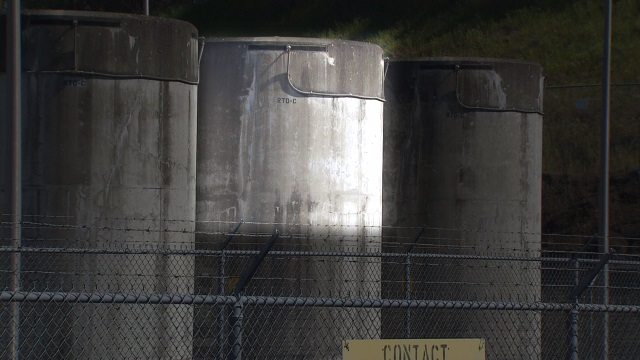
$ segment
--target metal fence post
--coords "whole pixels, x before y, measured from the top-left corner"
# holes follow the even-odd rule
[[[570,360],[578,360],[578,320],[579,316],[577,307],[578,305],[577,295],[575,298],[569,298],[570,302],[573,306],[570,312],[568,323],[569,331],[569,347],[567,357]],[[574,289],[577,289],[580,284],[579,261],[579,255],[587,250],[590,245],[598,239],[594,236],[582,245],[578,252],[572,256],[570,260],[574,270],[574,284],[573,282]]]
[[[243,322],[243,300],[239,295],[234,305],[232,314],[230,318],[231,331],[229,341],[231,347],[231,351],[229,357],[230,360],[242,360],[242,344]]]
[[[571,304],[573,305],[570,313],[568,321],[569,331],[569,345],[567,357],[568,360],[578,360],[578,302],[577,297],[570,299]],[[577,254],[571,258],[574,271],[574,289],[578,288],[579,282],[579,260]]]
[[[609,191],[610,183],[609,179],[610,135],[610,104],[611,82],[611,56],[612,26],[612,14],[613,0],[605,0],[604,19],[605,27],[604,25],[603,87],[602,97],[603,101],[603,117],[601,125],[601,163],[600,176],[601,176],[599,196],[600,204],[600,210],[599,229],[602,240],[602,244],[601,248],[603,253],[609,252],[609,218],[610,214],[609,201]],[[602,359],[609,359],[609,317],[607,312],[603,312],[603,340]],[[609,274],[608,267],[605,263],[602,276],[603,305],[608,305],[609,301]]]
[[[411,299],[410,283],[411,267],[411,254],[407,252],[406,256],[405,267],[405,298],[407,301]],[[407,307],[405,314],[405,338],[411,338],[411,308]]]
[[[272,247],[279,236],[280,232],[276,229],[271,237],[256,256],[248,269],[244,273],[234,288],[232,294],[236,296],[233,311],[230,319],[231,331],[229,338],[229,342],[231,349],[229,360],[241,360],[242,356],[242,344],[243,322],[243,309],[244,301],[241,295],[245,288]]]
[[[570,311],[569,320],[569,347],[568,352],[567,359],[572,360],[578,360],[578,305],[576,301]]]
[[[417,243],[421,236],[424,231],[424,227],[422,227],[414,238],[411,243],[409,243],[405,249],[406,254],[405,265],[404,283],[405,287],[405,300],[410,300],[411,298],[411,252],[413,248]],[[405,338],[411,338],[411,308],[407,307],[405,314]]]
[[[11,0],[7,2],[6,25],[6,55],[8,118],[12,125],[11,132],[11,149],[12,157],[11,162],[12,166],[11,173],[11,220],[12,224],[11,239],[11,245],[18,249],[22,244],[22,132],[21,91],[22,72],[21,61],[21,0]],[[9,306],[11,322],[9,326],[9,340],[10,344],[9,354],[12,359],[20,359],[20,320],[21,308],[20,303],[12,302]],[[10,290],[17,292],[21,287],[21,252],[15,252],[10,255],[11,276],[10,281]]]
[[[233,238],[236,233],[244,222],[242,218],[239,223],[234,227],[225,241],[220,247],[221,255],[219,266],[219,295],[225,295],[226,283],[226,256],[225,249]],[[219,347],[219,353],[221,358],[224,357],[225,328],[226,316],[226,307],[223,306],[220,311],[218,317],[219,330],[217,342]]]
[[[570,312],[568,321],[569,331],[569,347],[567,355],[567,359],[574,360],[578,360],[578,300],[580,296],[593,282],[601,270],[606,267],[608,261],[612,258],[615,251],[611,248],[610,251],[603,254],[602,258],[590,272],[583,277],[580,282],[578,278],[579,275],[578,260],[577,256],[573,257],[572,261],[574,264],[575,274],[574,281],[575,285],[569,296],[569,301],[572,306]],[[593,238],[581,248],[583,252],[593,239]]]

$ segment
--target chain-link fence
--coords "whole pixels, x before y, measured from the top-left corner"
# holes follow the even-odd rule
[[[595,242],[585,237],[581,248],[524,253],[501,247],[499,241],[481,248],[450,243],[458,230],[434,229],[393,229],[393,238],[385,228],[357,228],[330,226],[242,223],[221,223],[219,233],[197,233],[187,230],[164,230],[193,235],[194,243],[163,244],[134,241],[149,232],[144,226],[92,228],[86,230],[131,240],[110,245],[68,240],[66,231],[78,232],[78,226],[65,226],[52,222],[23,224],[24,227],[56,229],[59,239],[28,238],[21,247],[12,247],[5,238],[0,249],[0,322],[0,358],[200,358],[341,358],[343,339],[390,339],[485,338],[487,359],[602,359],[606,353],[610,359],[637,358],[640,354],[640,340],[636,332],[640,318],[640,261],[633,246],[624,254],[608,257],[593,250]],[[610,280],[606,294],[600,280],[606,270]],[[543,236],[543,241],[562,241],[562,237]]]

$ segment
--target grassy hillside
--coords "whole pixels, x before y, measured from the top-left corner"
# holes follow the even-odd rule
[[[411,0],[387,1],[286,0],[274,1],[240,0],[206,1],[176,9],[172,15],[192,21],[204,35],[235,36],[241,35],[254,36],[274,35],[283,36],[313,36],[371,41],[381,46],[389,57],[452,56],[478,56],[520,58],[538,62],[545,66],[551,83],[592,82],[600,80],[600,66],[602,49],[603,15],[601,0],[530,1],[504,0],[437,0],[425,1]],[[640,52],[640,3],[634,0],[621,0],[614,3],[614,44],[614,80],[631,79],[640,80],[640,70],[634,67],[634,60]]]

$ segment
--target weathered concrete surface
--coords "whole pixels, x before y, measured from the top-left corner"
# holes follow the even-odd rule
[[[31,10],[23,12],[23,70],[28,71],[68,71],[110,75],[114,76],[156,78],[182,81],[195,84],[198,80],[198,57],[197,30],[189,23],[177,20],[155,17],[116,13],[57,10]],[[0,71],[6,72],[5,56],[0,61]],[[0,25],[4,29],[5,15],[0,17]],[[4,37],[0,42],[4,51]]]
[[[372,44],[333,40],[289,38],[244,38],[208,40],[202,57],[198,117],[197,228],[201,232],[227,231],[243,218],[258,233],[271,233],[276,226],[283,233],[276,249],[372,251],[380,247],[382,172],[382,102],[372,98],[382,96],[382,49]],[[380,263],[353,259],[332,259],[307,258],[277,260],[265,265],[246,292],[254,294],[327,296],[351,293],[352,296],[377,296],[379,292]],[[309,315],[295,309],[283,311],[268,320],[271,325],[286,329],[277,341],[270,339],[263,348],[245,351],[267,351],[269,346],[273,354],[294,354],[309,349],[295,349],[302,339],[322,357],[339,351],[330,347],[345,338],[377,335],[379,331],[379,314],[376,310],[332,312],[333,316]],[[217,265],[207,258],[197,260],[197,273],[202,276],[202,290],[216,288]],[[267,238],[244,237],[233,241],[232,246],[257,249]],[[251,331],[254,341],[273,331],[246,319],[245,323],[253,325]],[[225,237],[203,236],[196,239],[199,247],[206,248],[218,243]],[[229,264],[227,276],[239,277],[246,268],[246,264]],[[209,339],[203,343],[211,347],[215,340]]]
[[[24,17],[23,110],[23,195],[23,245],[41,247],[123,248],[129,247],[146,248],[193,247],[195,214],[196,85],[188,83],[197,80],[197,41],[194,28],[187,23],[137,16],[76,12],[38,12]],[[44,354],[65,358],[141,357],[182,358],[191,356],[193,315],[190,307],[159,305],[58,305],[26,304],[22,307],[22,358],[36,358]],[[193,291],[193,260],[187,257],[151,255],[27,254],[22,257],[22,289],[38,291],[86,291],[104,293],[188,293]],[[6,76],[2,74],[1,83],[6,85]]]
[[[540,249],[542,129],[542,70],[537,64],[491,59],[424,59],[412,61],[390,61],[385,86],[388,101],[385,107],[384,132],[383,226],[427,227],[415,252],[499,255],[538,257]],[[540,301],[540,268],[535,262],[445,261],[429,260],[413,265],[412,298],[466,300]],[[413,337],[462,337],[487,338],[487,348],[493,347],[500,358],[511,358],[540,353],[540,324],[538,314],[488,314],[479,312],[459,318],[443,311],[415,316]],[[402,264],[383,265],[384,295],[404,297]],[[417,232],[415,228],[402,231],[389,229],[385,234],[383,246],[389,250],[404,248],[405,239]],[[383,336],[389,336],[400,327],[396,325],[404,315],[400,312],[389,311],[383,314]]]

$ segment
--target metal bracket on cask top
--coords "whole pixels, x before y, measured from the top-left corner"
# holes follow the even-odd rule
[[[121,27],[121,20],[103,19],[92,19],[72,17],[58,17],[54,18],[46,17],[40,17],[37,15],[30,15],[26,17],[25,26],[36,25],[59,25],[72,27],[85,26],[115,27]]]
[[[444,62],[433,62],[428,64],[422,64],[419,66],[420,70],[436,70],[440,69],[445,70],[494,70],[493,64],[476,62],[462,62],[458,63]]]
[[[302,44],[292,45],[273,43],[275,44],[256,44],[248,45],[248,51],[286,51],[290,50],[297,51],[322,52],[328,52],[328,45],[316,45],[308,44],[310,45]]]

